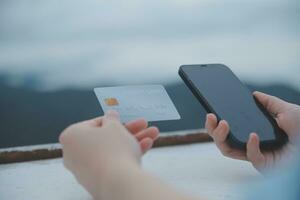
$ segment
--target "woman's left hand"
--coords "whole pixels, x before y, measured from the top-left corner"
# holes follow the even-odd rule
[[[95,199],[101,199],[102,195],[105,194],[106,189],[116,176],[116,174],[123,170],[135,169],[139,168],[139,162],[142,155],[144,153],[152,147],[154,141],[158,136],[159,132],[156,127],[148,127],[146,120],[138,120],[128,123],[124,126],[119,120],[118,113],[114,112],[108,112],[105,116],[98,118],[78,123],[70,126],[61,133],[59,140],[63,148],[63,156],[64,164],[74,175],[78,181],[80,183],[93,195]]]

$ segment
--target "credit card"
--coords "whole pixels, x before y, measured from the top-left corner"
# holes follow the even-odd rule
[[[121,122],[125,123],[133,120],[142,118],[150,122],[158,121],[173,120],[178,120],[181,118],[175,106],[164,87],[161,85],[138,85],[136,86],[129,86],[109,87],[95,88],[94,91],[99,101],[103,111],[106,112],[109,110],[114,110],[120,113]]]

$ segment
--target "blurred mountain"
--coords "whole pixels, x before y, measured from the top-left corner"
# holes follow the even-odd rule
[[[80,90],[70,89],[48,92],[43,92],[23,87],[13,87],[5,84],[4,77],[0,77],[0,90],[1,94],[0,101],[0,148],[16,146],[50,143],[57,142],[58,134],[67,126],[72,123],[102,115],[103,113],[95,96],[92,90]],[[172,84],[166,86],[167,91],[174,102],[182,118],[181,120],[151,123],[151,125],[155,125],[159,127],[161,131],[171,131],[189,129],[195,129],[203,127],[206,112],[204,110],[184,84],[180,82]],[[250,83],[249,88],[252,90],[257,90],[278,96],[288,101],[300,104],[300,93],[295,89],[286,85],[277,84],[266,86],[257,86]]]

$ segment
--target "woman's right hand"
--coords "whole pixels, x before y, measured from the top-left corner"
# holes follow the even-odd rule
[[[222,120],[218,123],[216,116],[213,114],[208,114],[206,122],[206,128],[209,134],[213,139],[217,146],[220,150],[224,156],[236,159],[245,160],[250,161],[257,170],[261,171],[271,169],[277,166],[280,162],[288,157],[292,157],[295,150],[296,141],[300,134],[300,106],[286,102],[276,97],[272,96],[259,92],[254,92],[253,96],[254,95],[260,102],[272,115],[276,120],[280,128],[282,128],[288,136],[289,142],[283,147],[279,150],[275,151],[261,152],[259,145],[259,136],[255,133],[251,133],[247,144],[246,151],[243,151],[231,148],[226,142],[227,137],[230,129],[230,125],[224,120]]]

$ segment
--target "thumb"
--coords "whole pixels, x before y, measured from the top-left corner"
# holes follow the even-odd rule
[[[268,112],[275,115],[275,117],[279,114],[285,111],[289,105],[290,104],[282,100],[281,99],[274,96],[268,95],[261,92],[257,92],[257,91],[253,93],[254,97],[266,108]]]
[[[106,112],[103,118],[102,123],[104,125],[105,125],[112,122],[120,122],[120,120],[119,113],[116,111],[114,110],[110,110]]]
[[[260,171],[264,169],[266,160],[265,159],[265,158],[261,151],[260,152],[259,138],[256,133],[251,133],[249,137],[249,139],[247,145],[247,153],[246,151],[247,158],[253,165],[256,169]]]

